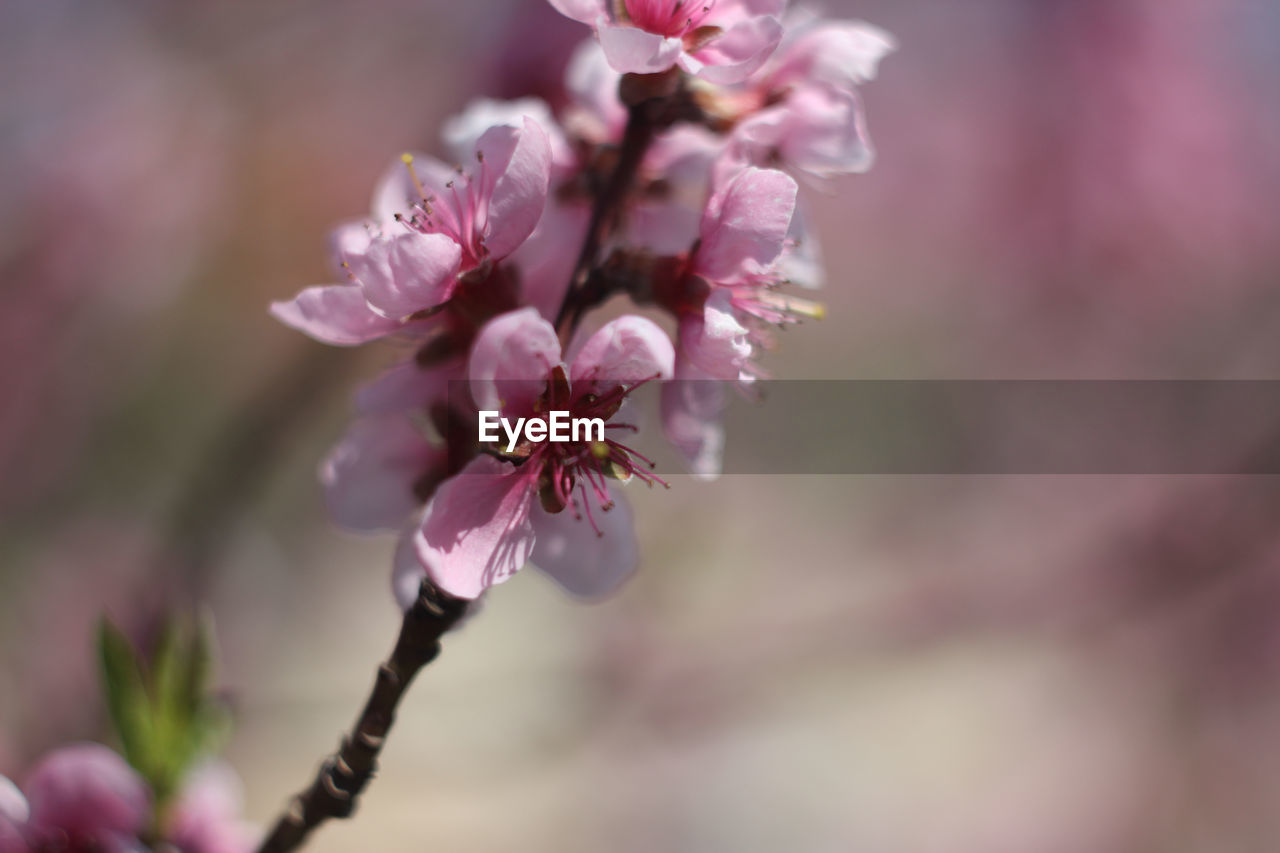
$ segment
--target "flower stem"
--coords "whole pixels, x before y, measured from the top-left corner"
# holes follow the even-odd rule
[[[298,849],[315,828],[330,818],[348,818],[354,813],[358,797],[375,773],[379,754],[394,720],[396,710],[413,677],[440,652],[440,636],[455,625],[467,610],[468,602],[447,596],[424,579],[415,604],[406,612],[397,641],[389,659],[379,667],[374,686],[358,719],[338,750],[324,761],[310,786],[292,800],[258,849],[258,853],[282,853]]]
[[[571,276],[568,289],[554,323],[563,343],[569,338],[585,311],[607,298],[610,289],[603,280],[592,275],[598,264],[601,246],[616,224],[616,220],[638,176],[641,163],[658,131],[678,121],[692,118],[697,114],[686,97],[679,72],[674,69],[667,73],[648,75],[625,74],[620,84],[620,97],[628,105],[628,120],[619,146],[616,164],[603,189],[595,198],[583,244]]]

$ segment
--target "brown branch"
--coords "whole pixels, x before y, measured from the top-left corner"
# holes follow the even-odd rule
[[[293,799],[258,849],[258,853],[282,853],[298,849],[313,829],[330,818],[346,819],[354,813],[358,797],[374,775],[378,757],[391,727],[400,701],[417,672],[438,655],[440,636],[455,625],[467,610],[468,603],[445,595],[424,579],[417,600],[405,614],[398,638],[390,658],[380,666],[373,688],[352,730],[343,740],[339,750],[324,761],[311,785]]]
[[[680,121],[700,119],[701,113],[683,88],[683,76],[674,68],[667,72],[649,75],[628,74],[623,76],[619,88],[620,99],[628,106],[628,120],[618,150],[617,161],[604,188],[595,199],[583,244],[571,276],[568,289],[554,324],[564,344],[584,313],[607,298],[610,291],[604,279],[593,275],[597,268],[601,246],[617,224],[618,217],[635,183],[644,157],[658,132]]]

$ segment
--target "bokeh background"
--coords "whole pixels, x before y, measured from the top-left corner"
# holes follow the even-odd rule
[[[646,564],[620,597],[591,607],[569,601],[533,572],[500,587],[414,688],[358,819],[320,831],[314,851],[749,851],[975,853],[1274,852],[1280,831],[1280,485],[1268,477],[730,477],[635,497]],[[227,754],[245,780],[249,817],[264,823],[304,781],[352,718],[398,625],[387,582],[392,539],[347,537],[326,524],[313,469],[343,428],[350,391],[394,353],[329,351],[271,322],[266,304],[326,278],[327,228],[365,210],[374,178],[397,151],[434,146],[440,121],[476,94],[549,93],[579,30],[536,0],[272,0],[6,0],[0,13],[0,774],[16,775],[47,747],[107,735],[89,638],[101,611],[143,637],[166,610],[201,603],[215,614],[223,653],[219,679],[238,723]],[[1280,367],[1280,4],[1266,0],[832,0],[829,14],[869,19],[896,34],[903,45],[864,93],[880,158],[871,174],[806,193],[829,264],[828,320],[786,336],[769,363],[777,376],[817,378],[1275,378]]]

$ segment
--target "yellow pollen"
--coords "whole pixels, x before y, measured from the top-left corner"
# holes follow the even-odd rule
[[[819,302],[789,295],[770,292],[765,292],[760,300],[765,304],[793,314],[817,320],[825,319],[827,312],[826,306]]]
[[[405,165],[410,177],[413,186],[421,199],[426,200],[426,194],[416,173],[413,168],[414,157],[411,153],[407,152],[401,154],[401,162]]]
[[[599,459],[604,460],[609,458],[611,452],[608,444],[604,442],[593,442],[590,446],[592,454]]]

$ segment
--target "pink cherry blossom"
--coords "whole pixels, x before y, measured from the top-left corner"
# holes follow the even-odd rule
[[[662,72],[674,66],[716,84],[736,83],[746,78],[766,61],[783,36],[780,20],[786,0],[586,0],[551,0],[553,6],[565,15],[593,27],[610,65],[619,72],[646,74]]]
[[[431,157],[406,155],[403,161],[392,166],[379,184],[371,219],[339,228],[333,238],[334,250],[351,283],[307,288],[291,301],[274,303],[272,313],[281,321],[325,343],[344,346],[364,343],[418,324],[423,314],[449,301],[466,275],[486,277],[494,264],[514,251],[532,233],[545,204],[552,155],[547,133],[535,120],[525,117],[520,128],[505,124],[491,127],[475,140],[472,166],[458,171]]]
[[[635,558],[628,525],[610,517],[618,502],[607,478],[631,478],[655,483],[641,455],[611,437],[601,442],[527,442],[508,454],[498,448],[471,461],[459,475],[442,484],[426,507],[415,540],[417,556],[431,580],[446,593],[471,600],[517,571],[531,558],[570,592],[585,596],[606,594],[631,572]],[[666,334],[648,319],[626,315],[607,324],[585,341],[567,365],[554,328],[533,309],[527,308],[493,319],[478,336],[470,360],[471,391],[477,408],[500,411],[504,417],[541,418],[549,410],[567,410],[574,417],[600,417],[608,429],[634,429],[613,420],[627,395],[643,382],[673,376],[674,350]],[[582,548],[582,541],[592,535],[609,539],[614,545]]]
[[[804,270],[809,260],[803,256],[788,265],[787,256],[798,251],[795,209],[797,187],[794,179],[779,171],[745,167],[729,159],[717,167],[715,182],[700,222],[698,243],[673,281],[665,284],[657,294],[658,301],[678,316],[677,383],[662,390],[664,433],[684,456],[695,474],[709,477],[717,473],[724,437],[719,421],[724,405],[722,392],[712,380],[748,383],[761,374],[752,359],[756,348],[768,340],[763,326],[793,323],[801,316],[821,316],[818,305],[779,293],[787,269]]]
[[[150,793],[142,778],[115,752],[101,745],[86,743],[63,747],[46,756],[28,774],[23,787],[27,804],[27,815],[22,832],[33,849],[97,849],[120,852],[138,849],[137,837],[144,830],[151,815]]]
[[[681,379],[662,388],[663,430],[700,476],[717,474],[724,442],[724,381],[746,390],[763,372],[756,355],[771,344],[771,328],[821,314],[820,306],[787,294],[784,285],[816,286],[822,280],[819,257],[796,212],[797,182],[774,166],[821,177],[863,170],[872,160],[857,88],[874,77],[879,60],[895,47],[891,37],[870,25],[792,14],[783,22],[784,0],[550,0],[557,11],[593,27],[596,38],[577,48],[565,72],[564,91],[512,101],[478,99],[445,123],[443,137],[451,156],[480,164],[475,177],[461,176],[425,155],[393,167],[378,187],[370,219],[338,229],[332,246],[348,283],[312,289],[273,310],[287,323],[328,342],[351,345],[397,333],[414,344],[414,355],[358,394],[356,422],[320,468],[330,508],[341,524],[358,530],[403,529],[392,585],[402,607],[411,604],[424,577],[449,594],[472,600],[531,561],[573,594],[591,597],[616,587],[636,564],[629,511],[622,509],[617,481],[661,482],[646,467],[647,460],[611,436],[631,427],[618,417],[632,389],[652,379]],[[478,440],[474,428],[481,411],[549,423],[549,410],[602,419],[612,432],[606,441]],[[577,326],[587,311],[620,293],[667,310],[676,321],[675,344],[648,320],[625,315],[584,340]],[[654,110],[630,108],[621,101],[628,75],[674,71],[672,91],[647,90]],[[470,400],[447,393],[448,380],[466,378]]]
[[[733,130],[733,142],[750,151],[755,162],[776,164],[822,177],[865,172],[874,162],[874,150],[868,136],[862,102],[856,87],[875,78],[880,60],[896,48],[896,41],[886,32],[863,22],[815,20],[795,23],[772,59],[744,92],[736,95],[743,115]]]

